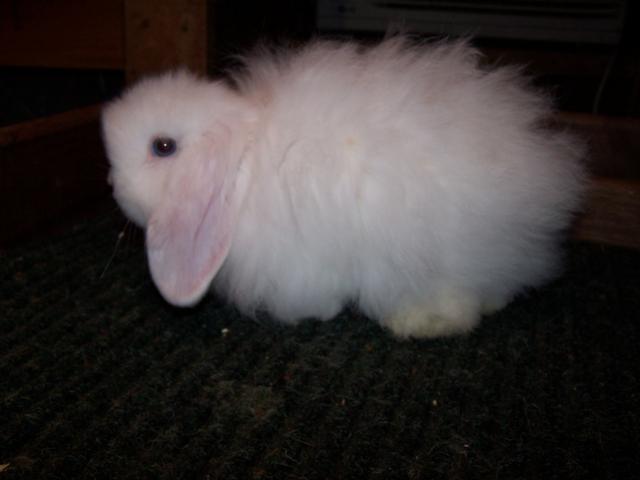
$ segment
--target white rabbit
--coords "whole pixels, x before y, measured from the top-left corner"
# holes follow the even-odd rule
[[[350,302],[400,337],[432,337],[471,330],[483,314],[499,309],[524,287],[539,285],[557,272],[560,239],[580,201],[585,184],[583,144],[565,132],[554,131],[546,123],[551,110],[548,98],[531,89],[514,68],[485,69],[479,66],[479,54],[462,41],[417,45],[398,35],[368,49],[349,42],[315,42],[294,51],[266,51],[245,59],[245,67],[231,76],[231,82],[202,80],[182,71],[143,80],[105,108],[102,120],[115,197],[127,215],[146,230],[147,252],[152,277],[163,296],[173,305],[190,306],[199,301],[211,284],[247,314],[263,309],[282,322],[293,323],[307,317],[330,319]]]

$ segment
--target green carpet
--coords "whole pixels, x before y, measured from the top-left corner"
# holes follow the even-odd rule
[[[547,287],[526,294],[468,336],[441,340],[398,342],[373,323],[350,311],[330,322],[307,322],[295,329],[241,317],[232,307],[212,297],[193,310],[177,310],[164,303],[151,284],[141,242],[127,243],[127,236],[106,271],[123,220],[107,217],[77,226],[61,236],[0,253],[0,480],[19,478],[61,478],[358,479],[362,478],[493,479],[631,479],[640,472],[640,280],[640,252],[575,244],[568,248],[566,275]]]

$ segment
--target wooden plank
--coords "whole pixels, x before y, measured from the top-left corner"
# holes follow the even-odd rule
[[[106,180],[108,166],[103,150],[98,119],[94,114],[92,121],[83,121],[71,128],[61,128],[62,123],[54,122],[54,128],[48,129],[40,127],[27,128],[28,136],[9,137],[12,141],[4,143],[0,149],[0,235],[0,246],[7,246],[59,223],[80,209],[85,209],[108,196],[109,190]],[[33,135],[37,130],[40,135]]]
[[[548,47],[537,47],[530,45],[526,48],[507,46],[502,42],[502,46],[498,47],[484,45],[479,41],[485,62],[490,65],[496,64],[507,65],[522,65],[535,76],[548,75],[579,76],[588,76],[600,78],[605,70],[612,54],[611,49],[582,49],[569,45],[563,48],[552,49]]]
[[[573,230],[573,238],[578,240],[619,246],[640,249],[640,181],[614,179],[596,178],[593,182],[588,196],[585,213],[578,218]]]
[[[562,112],[556,115],[555,121],[558,125],[566,127],[585,138],[589,148],[588,167],[592,175],[592,181],[583,212],[576,220],[572,233],[574,239],[579,240],[640,249],[640,119],[635,118],[615,117],[580,113]]]
[[[72,128],[91,123],[95,123],[98,119],[102,106],[99,104],[90,106],[46,117],[36,119],[32,121],[15,124],[4,127],[0,127],[0,147],[8,146],[12,144],[36,139],[44,136],[51,135],[68,130]]]
[[[123,69],[125,64],[124,51],[124,33],[123,0],[22,0],[0,2],[0,65],[11,66],[30,66],[60,68],[113,69]]]
[[[588,167],[594,176],[605,177],[627,179],[640,179],[640,119],[631,117],[613,117],[591,114],[562,112],[556,115],[557,122],[568,127],[584,137],[588,141],[589,151]]]
[[[133,81],[141,76],[179,67],[186,67],[195,72],[202,74],[206,73],[207,45],[207,5],[205,0],[125,0],[125,29],[126,47],[125,58],[127,82]]]

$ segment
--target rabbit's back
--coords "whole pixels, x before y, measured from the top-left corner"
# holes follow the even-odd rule
[[[487,70],[478,67],[478,53],[461,42],[412,47],[404,38],[394,38],[367,50],[350,43],[319,42],[292,54],[277,54],[248,61],[247,71],[236,79],[241,92],[261,106],[262,115],[250,154],[253,181],[227,262],[217,284],[247,311],[264,304],[273,314],[288,321],[308,316],[331,317],[348,301],[356,301],[372,317],[381,318],[447,284],[501,303],[524,285],[536,285],[554,272],[558,233],[566,226],[582,192],[581,145],[569,135],[544,129],[543,122],[551,111],[548,99],[529,88],[514,68]]]

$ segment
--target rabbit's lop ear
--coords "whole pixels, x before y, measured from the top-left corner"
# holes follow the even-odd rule
[[[159,206],[152,214],[147,226],[146,235],[148,260],[152,277],[163,297],[170,303],[177,306],[191,306],[198,302],[203,295],[228,254],[239,202],[238,196],[239,158],[233,158],[230,129],[226,126],[218,124],[211,133],[201,138],[198,143],[180,153]]]

